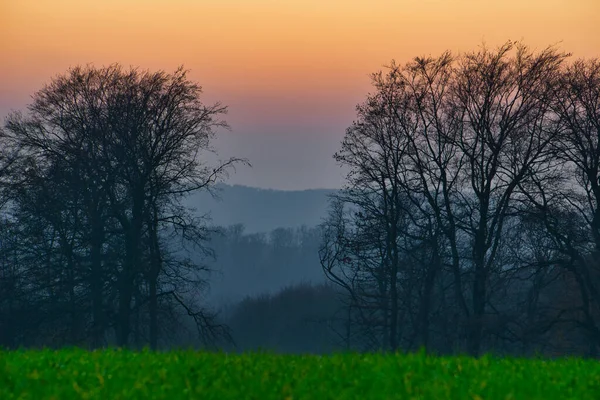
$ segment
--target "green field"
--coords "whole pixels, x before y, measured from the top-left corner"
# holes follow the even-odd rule
[[[600,362],[572,358],[552,361],[483,357],[479,359],[464,357],[437,357],[420,354],[403,355],[379,354],[342,354],[327,356],[299,356],[258,353],[238,355],[184,351],[156,353],[113,350],[89,352],[77,349],[66,349],[58,351],[0,351],[0,399],[190,399],[440,399],[600,399]]]

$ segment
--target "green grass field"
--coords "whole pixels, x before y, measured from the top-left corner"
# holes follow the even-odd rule
[[[76,349],[0,352],[0,399],[191,399],[485,399],[600,399],[600,363],[592,360],[566,359],[552,361],[483,357],[479,359],[464,357],[436,357],[423,355],[343,354],[328,356],[297,356],[260,353],[238,355],[181,351],[159,353],[110,350],[92,352]]]

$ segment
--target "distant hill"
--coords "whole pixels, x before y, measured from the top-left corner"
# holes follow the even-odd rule
[[[328,208],[328,196],[338,191],[334,189],[315,189],[296,191],[287,191],[256,188],[238,185],[229,185],[221,184],[217,186],[219,199],[215,199],[208,193],[204,192],[195,194],[187,199],[186,204],[197,209],[199,214],[210,211],[213,224],[220,226],[227,226],[240,223],[245,225],[245,233],[268,232],[279,227],[292,228],[304,225],[311,227],[318,225],[326,215]]]

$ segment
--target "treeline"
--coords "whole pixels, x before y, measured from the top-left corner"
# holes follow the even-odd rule
[[[600,59],[568,61],[568,56],[551,47],[535,53],[522,44],[509,42],[495,50],[484,48],[455,57],[448,52],[438,57],[416,58],[405,65],[391,64],[387,70],[373,75],[373,92],[357,109],[357,120],[348,128],[336,160],[350,170],[344,189],[333,203],[328,221],[324,225],[320,258],[327,277],[345,291],[348,314],[348,341],[369,349],[410,350],[422,347],[441,353],[467,352],[476,356],[485,351],[519,354],[578,354],[597,356],[600,336]]]
[[[321,354],[349,350],[344,339],[345,321],[340,291],[330,284],[317,284],[302,283],[288,286],[273,293],[247,297],[224,311],[219,317],[230,329],[233,343],[223,344],[224,349],[234,351],[252,351],[263,350],[281,353],[304,353]]]
[[[184,196],[199,190],[211,190],[212,185],[226,177],[229,167],[245,160],[230,159],[211,166],[205,162],[216,127],[227,127],[221,117],[227,109],[219,104],[205,106],[200,99],[201,88],[186,78],[186,71],[179,69],[173,74],[126,69],[114,65],[104,68],[74,68],[56,78],[35,94],[26,114],[17,112],[10,114],[0,132],[0,173],[2,208],[0,224],[0,347],[76,345],[93,348],[109,345],[158,347],[159,325],[175,327],[182,315],[193,317],[201,337],[208,342],[227,333],[198,299],[197,292],[206,279],[205,266],[191,260],[188,253],[211,255],[205,244],[210,232],[203,220],[180,204]]]
[[[226,108],[201,104],[199,87],[186,79],[183,69],[173,74],[125,71],[119,67],[72,69],[35,94],[27,115],[11,113],[0,135],[0,171],[2,216],[0,235],[0,346],[77,345],[93,348],[113,344],[121,346],[172,345],[177,332],[193,320],[193,328],[203,341],[231,348],[265,347],[283,351],[328,351],[334,349],[410,351],[423,347],[437,353],[565,354],[598,356],[600,336],[600,59],[569,61],[569,55],[551,47],[535,53],[520,43],[508,43],[497,49],[419,58],[373,75],[373,91],[357,109],[357,119],[347,130],[335,160],[350,170],[344,188],[332,198],[330,214],[318,229],[278,230],[268,234],[244,234],[242,225],[216,230],[182,204],[183,199],[196,190],[210,190],[239,159],[230,159],[211,168],[202,159]],[[247,298],[220,317],[206,307],[209,283],[224,297],[240,291],[272,292],[264,297]],[[273,295],[276,286],[313,281],[316,262],[334,286],[301,286]],[[216,253],[220,258],[221,270],[208,260]],[[224,281],[235,286],[228,295]]]

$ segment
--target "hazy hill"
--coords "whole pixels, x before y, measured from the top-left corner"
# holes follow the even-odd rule
[[[311,227],[318,225],[326,214],[328,207],[328,195],[335,193],[336,189],[316,189],[297,191],[286,191],[255,188],[237,185],[228,185],[222,184],[218,186],[220,199],[214,199],[210,194],[203,192],[194,195],[187,199],[187,204],[197,209],[199,214],[210,210],[213,224],[220,226],[227,226],[240,223],[244,224],[246,233],[268,232],[279,227],[292,228],[304,225]]]

